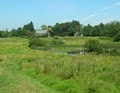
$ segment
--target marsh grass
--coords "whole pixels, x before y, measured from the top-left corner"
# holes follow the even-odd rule
[[[64,93],[119,93],[120,91],[120,67],[120,57],[118,56],[104,55],[106,54],[96,55],[89,54],[79,55],[71,55],[59,54],[59,52],[64,51],[80,49],[80,47],[84,44],[86,40],[92,39],[94,38],[93,37],[83,37],[84,38],[76,37],[69,37],[65,38],[66,37],[62,38],[66,45],[62,46],[58,46],[50,49],[46,51],[47,50],[35,50],[28,48],[28,39],[24,38],[7,38],[3,40],[0,40],[0,80],[0,91],[2,91],[2,93],[16,93],[15,90],[19,93],[23,93],[23,91],[26,93],[57,93],[57,92]],[[96,39],[103,43],[103,42],[115,44],[111,40],[107,39],[107,40],[103,39],[101,40],[98,38],[100,37],[94,37]],[[44,39],[50,39],[48,38],[41,38]],[[40,87],[43,86],[44,84],[44,87]]]

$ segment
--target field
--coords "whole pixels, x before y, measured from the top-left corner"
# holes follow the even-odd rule
[[[100,42],[104,44],[108,43],[111,45],[120,45],[120,43],[118,43],[112,42],[112,38],[102,37],[65,37],[61,39],[65,42],[65,45],[55,46],[57,47],[51,47],[47,49],[43,49],[39,50],[30,49],[28,46],[29,39],[25,38],[10,38],[0,39],[0,93],[120,93],[120,56],[114,56],[107,54],[102,54],[98,55],[86,53],[87,54],[66,54],[66,52],[71,51],[76,51],[81,49],[87,39],[96,39],[100,41]],[[45,39],[52,39],[50,38],[42,38]]]

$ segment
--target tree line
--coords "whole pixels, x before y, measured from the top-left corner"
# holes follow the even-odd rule
[[[32,20],[30,23],[26,24],[22,27],[20,27],[16,29],[13,28],[11,31],[6,31],[8,30],[4,31],[0,31],[0,37],[4,38],[7,37],[15,37],[28,36],[33,36],[35,32],[34,26]]]
[[[76,32],[77,34],[78,32],[78,35],[84,34],[82,35],[86,36],[106,36],[115,37],[115,36],[120,34],[120,22],[118,21],[112,21],[108,23],[104,24],[105,23],[101,23],[97,25],[93,26],[89,24],[85,26],[86,25],[81,24],[79,21],[73,20],[72,22],[58,23],[57,23],[53,26],[42,25],[41,28],[41,29],[50,31],[50,33],[54,36],[74,36]],[[10,31],[0,31],[0,37],[6,37],[10,36],[8,37],[14,36],[18,37],[23,36],[34,36],[35,34],[35,30],[33,22],[31,21],[30,23],[26,24],[22,27],[20,27],[17,29],[13,29],[9,32]]]
[[[80,34],[83,34],[85,36],[108,36],[113,37],[118,33],[120,33],[120,22],[118,21],[112,21],[108,23],[105,24],[101,23],[97,25],[93,26],[89,24],[86,26],[83,25],[78,22],[80,21],[75,21],[73,20],[72,22],[60,23],[62,24],[56,23],[55,26],[52,27],[53,32],[57,35],[66,36],[73,36],[76,32]]]
[[[73,20],[72,22],[61,23],[57,23],[53,26],[49,26],[47,27],[53,29],[49,31],[51,31],[55,34],[53,35],[64,36],[74,36],[76,32],[78,35],[82,35],[81,34],[85,36],[106,36],[113,37],[114,39],[114,41],[120,41],[120,21],[115,21],[117,20],[109,22],[104,24],[105,23],[101,23],[97,25],[93,26],[89,24],[85,26],[85,25],[82,24],[78,21]]]

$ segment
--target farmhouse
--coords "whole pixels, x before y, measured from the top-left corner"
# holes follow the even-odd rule
[[[46,36],[50,37],[51,34],[50,33],[48,30],[45,30],[37,29],[35,34],[38,36]]]

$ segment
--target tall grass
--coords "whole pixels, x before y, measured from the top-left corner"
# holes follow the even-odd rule
[[[119,93],[120,91],[120,67],[119,69],[120,63],[120,57],[118,56],[113,56],[101,54],[102,55],[93,55],[89,54],[79,55],[71,55],[61,54],[58,52],[75,49],[73,46],[74,46],[79,49],[79,46],[84,45],[85,41],[91,38],[94,39],[91,37],[87,38],[85,37],[81,38],[77,37],[77,38],[70,37],[68,38],[63,38],[63,40],[66,44],[65,47],[63,46],[54,47],[54,51],[49,50],[45,51],[41,50],[33,50],[29,48],[28,47],[28,40],[26,39],[17,39],[9,38],[4,40],[0,40],[1,45],[0,46],[0,64],[2,64],[1,69],[3,65],[4,65],[6,69],[8,69],[14,71],[18,71],[32,78],[33,82],[35,80],[39,83],[44,85],[56,91],[56,92],[65,93]],[[3,81],[1,82],[4,84],[9,84],[9,79],[5,77],[5,78],[1,77]],[[100,42],[113,42],[110,40],[101,40],[97,37],[94,38],[100,40]],[[10,46],[6,46],[6,44],[10,44]],[[6,85],[2,86],[5,88]],[[27,81],[24,82],[28,83]],[[14,40],[14,45],[13,43]]]

